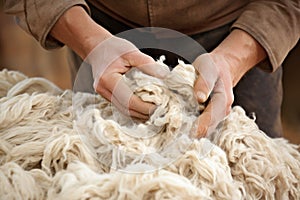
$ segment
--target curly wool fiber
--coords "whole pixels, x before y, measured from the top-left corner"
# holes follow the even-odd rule
[[[96,196],[101,199],[174,199],[172,198],[183,199],[187,198],[192,199],[211,199],[205,193],[195,186],[186,178],[165,170],[156,171],[155,173],[135,174],[128,174],[117,172],[112,172],[109,174],[97,174],[84,164],[75,162],[70,164],[67,170],[59,172],[53,179],[55,187],[50,189],[48,192],[49,199],[88,199]]]
[[[45,79],[37,78],[28,78],[20,73],[4,70],[0,72],[1,81],[0,92],[0,199],[160,199],[300,199],[300,154],[297,146],[289,143],[284,139],[271,139],[258,129],[254,121],[246,116],[242,108],[235,106],[230,114],[218,127],[218,131],[211,136],[212,144],[208,139],[192,140],[188,137],[190,127],[203,107],[198,105],[193,96],[192,86],[196,78],[194,68],[181,62],[164,81],[148,76],[136,70],[131,71],[125,78],[128,84],[141,98],[157,105],[155,112],[147,123],[137,123],[124,116],[113,106],[99,95],[63,91]],[[139,138],[133,137],[140,132],[146,135],[159,132],[152,137]],[[137,171],[142,173],[123,173]]]
[[[247,193],[247,199],[298,199],[300,195],[300,156],[297,145],[289,144],[285,139],[281,138],[274,139],[270,138],[264,133],[260,131],[254,121],[245,116],[245,111],[239,107],[235,107],[230,115],[219,125],[221,134],[215,137],[215,144],[219,146],[226,152],[228,161],[231,168],[231,173],[234,179],[244,183],[244,186]],[[232,134],[237,132],[240,134]]]
[[[31,172],[26,171],[14,162],[9,162],[0,166],[0,181],[1,179],[0,188],[0,194],[1,199],[43,199],[44,197],[44,193],[42,189],[31,174],[29,173]]]

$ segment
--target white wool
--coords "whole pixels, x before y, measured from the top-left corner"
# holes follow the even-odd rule
[[[247,195],[247,199],[300,199],[300,156],[297,145],[289,144],[285,139],[281,138],[273,139],[269,137],[264,133],[260,131],[254,121],[250,119],[245,115],[245,111],[239,107],[235,107],[230,115],[219,125],[221,134],[215,135],[215,143],[226,152],[228,161],[231,168],[231,172],[234,179],[244,183],[244,185]]]
[[[13,71],[8,71],[7,69],[3,69],[0,73],[0,97],[2,97],[6,96],[7,93],[11,87],[12,87],[19,82],[27,78],[26,76],[19,72]]]
[[[42,199],[45,197],[43,191],[38,182],[36,182],[33,176],[31,176],[30,172],[26,171],[20,167],[20,166],[15,163],[11,162],[9,162],[0,166],[0,199]]]
[[[186,177],[196,186],[211,196],[218,199],[228,199],[228,197],[232,197],[229,199],[241,199],[245,191],[244,191],[242,183],[236,181],[232,178],[226,157],[226,153],[218,147],[212,144],[209,140],[203,138],[199,140],[195,140],[191,146],[191,150],[188,151],[171,165],[167,169],[173,172]]]
[[[40,78],[28,78],[20,73],[4,70],[0,74],[1,79],[0,95],[0,199],[132,199],[300,199],[300,154],[296,146],[283,139],[271,139],[258,129],[254,121],[247,117],[241,107],[235,107],[230,114],[218,127],[217,132],[209,139],[192,140],[188,136],[193,123],[204,106],[198,105],[193,95],[193,84],[196,78],[193,66],[180,63],[165,80],[160,80],[144,74],[136,70],[132,70],[126,75],[125,80],[138,96],[157,105],[157,109],[148,121],[144,123],[136,122],[123,115],[113,106],[99,95],[62,91],[50,82]]]
[[[101,199],[166,199],[210,199],[206,194],[196,187],[186,178],[165,170],[157,171],[153,173],[137,174],[127,174],[119,172],[113,172],[109,174],[100,174],[96,173],[83,163],[76,162],[70,164],[67,170],[61,171],[57,173],[53,180],[55,187],[50,189],[48,192],[49,199],[88,199],[96,196]]]

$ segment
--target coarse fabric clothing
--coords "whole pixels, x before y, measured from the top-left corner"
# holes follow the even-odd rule
[[[89,2],[99,10],[107,14],[113,18],[127,25],[131,28],[149,26],[169,28],[179,31],[185,34],[191,35],[212,30],[235,20],[231,28],[238,28],[247,32],[259,42],[265,49],[272,67],[265,69],[273,71],[280,66],[290,50],[294,47],[299,39],[300,33],[300,0],[251,0],[187,0],[183,1],[163,0],[90,0]],[[5,12],[17,16],[17,20],[21,27],[36,38],[44,48],[48,49],[57,48],[63,44],[48,35],[55,23],[66,10],[75,5],[83,6],[90,14],[90,10],[86,2],[82,0],[38,0],[10,0],[5,2],[4,7]]]
[[[274,73],[267,73],[256,66],[245,75],[234,89],[234,97],[235,95],[234,105],[240,105],[245,109],[248,115],[255,114],[256,122],[261,130],[268,134],[271,137],[278,137],[282,136],[281,114],[282,94],[282,67],[279,67]],[[85,67],[86,63],[82,64],[82,60],[72,51],[70,54],[71,57],[70,62],[74,80],[76,77],[76,72],[80,66],[80,73],[75,82],[75,89],[81,91],[86,91],[93,92],[93,88],[92,74],[88,67]],[[198,42],[208,51],[210,51],[216,47],[230,32],[231,23],[230,23],[209,31],[192,35],[191,37]],[[116,20],[98,9],[94,5],[89,4],[93,20],[110,31],[112,33],[118,35],[124,31],[125,31],[131,28],[122,22]],[[157,59],[162,55],[166,55],[166,63],[170,66],[177,66],[177,58],[186,59],[181,55],[175,55],[169,52],[159,49],[142,49],[143,52]],[[176,44],[174,48],[182,47],[183,49],[187,49],[187,52],[182,51],[186,57],[195,58],[202,52],[193,52],[193,55],[189,55],[189,45],[181,42],[180,38],[163,38],[161,39],[157,39],[157,43],[163,43],[167,40],[171,40],[168,44]],[[259,64],[262,68],[266,68],[270,64],[267,62],[263,62]],[[126,38],[133,42],[132,38]]]
[[[200,0],[175,1],[165,0],[151,0],[121,1],[113,0],[93,1],[70,0],[60,1],[56,0],[52,1],[41,0],[37,1],[30,0],[26,1],[11,0],[5,2],[5,12],[16,15],[18,24],[26,31],[35,37],[45,49],[59,48],[64,45],[49,35],[51,29],[62,14],[72,6],[79,5],[85,8],[91,15],[94,20],[114,34],[127,30],[131,28],[150,26],[167,28],[179,31],[190,36],[200,43],[207,51],[211,51],[235,28],[244,30],[257,40],[267,52],[267,59],[246,74],[235,88],[235,104],[241,105],[249,113],[255,113],[257,117],[257,123],[264,132],[273,137],[280,136],[282,132],[281,121],[282,85],[281,84],[282,70],[280,66],[287,54],[295,45],[299,39],[300,31],[300,0],[274,0],[262,1],[232,0],[222,1],[214,0],[210,1]],[[145,52],[154,57],[161,55],[160,51],[151,50]],[[72,71],[76,72],[81,64],[76,61]],[[272,74],[264,72],[258,68],[268,71],[277,71]],[[169,60],[176,60],[173,55],[168,55]]]

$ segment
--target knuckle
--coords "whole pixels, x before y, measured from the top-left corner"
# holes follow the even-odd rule
[[[233,102],[234,101],[228,100],[226,104],[226,108],[230,108]]]
[[[227,98],[227,105],[225,106],[230,107],[231,107],[232,103],[233,105],[234,100],[234,96],[232,92],[231,91]]]
[[[227,108],[225,113],[226,115],[226,116],[230,114],[231,110],[231,107]]]
[[[196,138],[201,138],[206,136],[208,128],[207,126],[199,126],[197,132]]]
[[[97,87],[99,87],[100,90],[104,90],[104,88],[107,88],[109,84],[110,80],[110,77],[108,76],[101,76],[99,79]]]
[[[103,94],[105,90],[103,89],[105,88],[101,87],[100,81],[96,86],[94,86],[95,91],[99,94]]]
[[[100,88],[102,87],[97,86],[95,90],[98,94],[103,94],[103,89]]]
[[[108,80],[108,76],[104,76],[104,75],[100,77],[99,78],[99,84],[104,85],[106,84]]]

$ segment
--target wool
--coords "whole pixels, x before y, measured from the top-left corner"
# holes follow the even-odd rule
[[[231,168],[231,172],[234,179],[243,182],[247,194],[247,199],[295,199],[299,198],[300,192],[300,155],[298,150],[299,146],[288,143],[286,139],[280,138],[273,139],[269,137],[257,127],[254,120],[250,120],[245,114],[245,111],[239,107],[235,107],[232,112],[220,125],[220,132],[223,133],[215,137],[216,145],[220,146],[226,153]],[[231,134],[237,132],[238,130],[239,134]]]
[[[123,78],[133,91],[145,101],[153,102],[157,107],[147,122],[139,122],[123,115],[112,105],[99,95],[63,90],[43,78],[29,78],[18,72],[4,70],[0,72],[1,81],[0,94],[0,199],[146,199],[300,199],[300,158],[299,147],[282,138],[272,139],[259,129],[254,120],[249,118],[241,107],[234,107],[229,115],[218,125],[217,129],[209,138],[193,139],[189,137],[194,121],[205,106],[198,104],[193,95],[193,84],[197,77],[193,66],[179,62],[178,66],[163,80],[152,77],[133,69]]]
[[[25,75],[19,72],[15,71],[10,71],[6,69],[3,69],[0,74],[0,97],[5,97],[10,88],[14,86],[17,83],[27,78]]]
[[[109,174],[97,174],[84,164],[75,162],[70,164],[67,170],[59,172],[54,178],[55,187],[48,191],[48,195],[50,199],[88,199],[96,196],[100,199],[183,199],[187,198],[192,199],[211,199],[205,193],[195,186],[186,178],[165,170],[157,171],[153,173],[137,174],[127,174],[120,172],[112,172]]]
[[[1,199],[42,199],[45,197],[41,187],[39,185],[35,180],[30,174],[30,172],[26,171],[14,162],[9,162],[2,165],[1,164],[0,171],[0,189]]]

